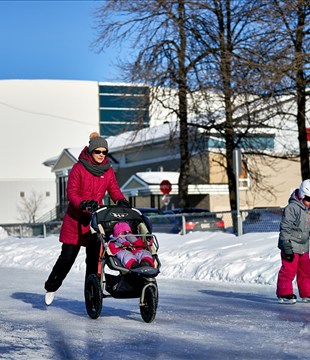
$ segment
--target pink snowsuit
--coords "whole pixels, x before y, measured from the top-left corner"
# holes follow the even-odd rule
[[[111,253],[116,256],[127,269],[130,269],[135,262],[141,263],[141,261],[148,261],[153,268],[154,266],[154,261],[150,252],[146,248],[144,241],[139,237],[132,235],[132,231],[128,223],[124,222],[120,222],[114,226],[113,237],[114,235],[113,241],[110,241],[109,246]]]

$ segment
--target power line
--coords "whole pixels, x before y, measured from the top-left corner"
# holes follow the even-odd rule
[[[25,109],[5,103],[0,101],[0,104],[6,107],[22,112],[30,114],[43,116],[55,118],[76,123],[79,123],[83,125],[88,125],[93,126],[93,123],[89,123],[74,119],[64,117],[56,115],[45,113],[38,112]]]

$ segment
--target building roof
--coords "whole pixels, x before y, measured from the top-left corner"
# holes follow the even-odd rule
[[[175,130],[176,124],[174,123],[164,123],[164,124],[141,130],[137,132],[135,131],[131,131],[127,132],[114,136],[107,137],[109,148],[109,153],[121,151],[125,148],[127,149],[137,147],[143,145],[162,141],[171,135],[171,131]],[[73,148],[69,148],[63,149],[71,156],[77,160],[80,153],[83,150],[84,146],[82,147]],[[63,151],[60,155],[51,157],[43,162],[44,165],[53,168],[63,153]],[[112,161],[113,163],[113,156]]]
[[[152,171],[153,172],[150,171],[146,172],[137,172],[136,175],[138,177],[148,184],[160,184],[163,180],[167,180],[173,185],[177,185],[178,183],[179,176],[179,172],[160,171],[156,172]]]
[[[150,171],[148,172],[139,172],[131,176],[121,188],[121,191],[127,196],[136,196],[140,195],[144,196],[151,195],[164,195],[160,189],[160,185],[163,180],[167,180],[171,183],[172,187],[171,191],[169,195],[178,195],[178,184],[179,172],[169,172],[165,171],[159,172]],[[214,193],[219,194],[228,194],[228,184],[190,184],[188,188],[188,195],[201,194],[210,194]]]

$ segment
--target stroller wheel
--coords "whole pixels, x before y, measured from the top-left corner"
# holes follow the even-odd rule
[[[147,286],[145,289],[144,299],[143,303],[140,304],[140,313],[143,320],[147,323],[148,323],[152,322],[155,318],[157,309],[158,299],[158,295],[157,286]]]
[[[100,316],[102,308],[102,298],[103,300],[102,293],[99,278],[94,274],[92,274],[87,277],[85,285],[84,293],[86,309],[88,314],[90,318],[95,319],[96,319]]]

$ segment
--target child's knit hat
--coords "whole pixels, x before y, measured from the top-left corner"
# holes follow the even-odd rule
[[[119,222],[114,226],[113,233],[114,237],[116,237],[122,233],[128,231],[130,233],[132,233],[132,231],[128,223],[124,222]]]

